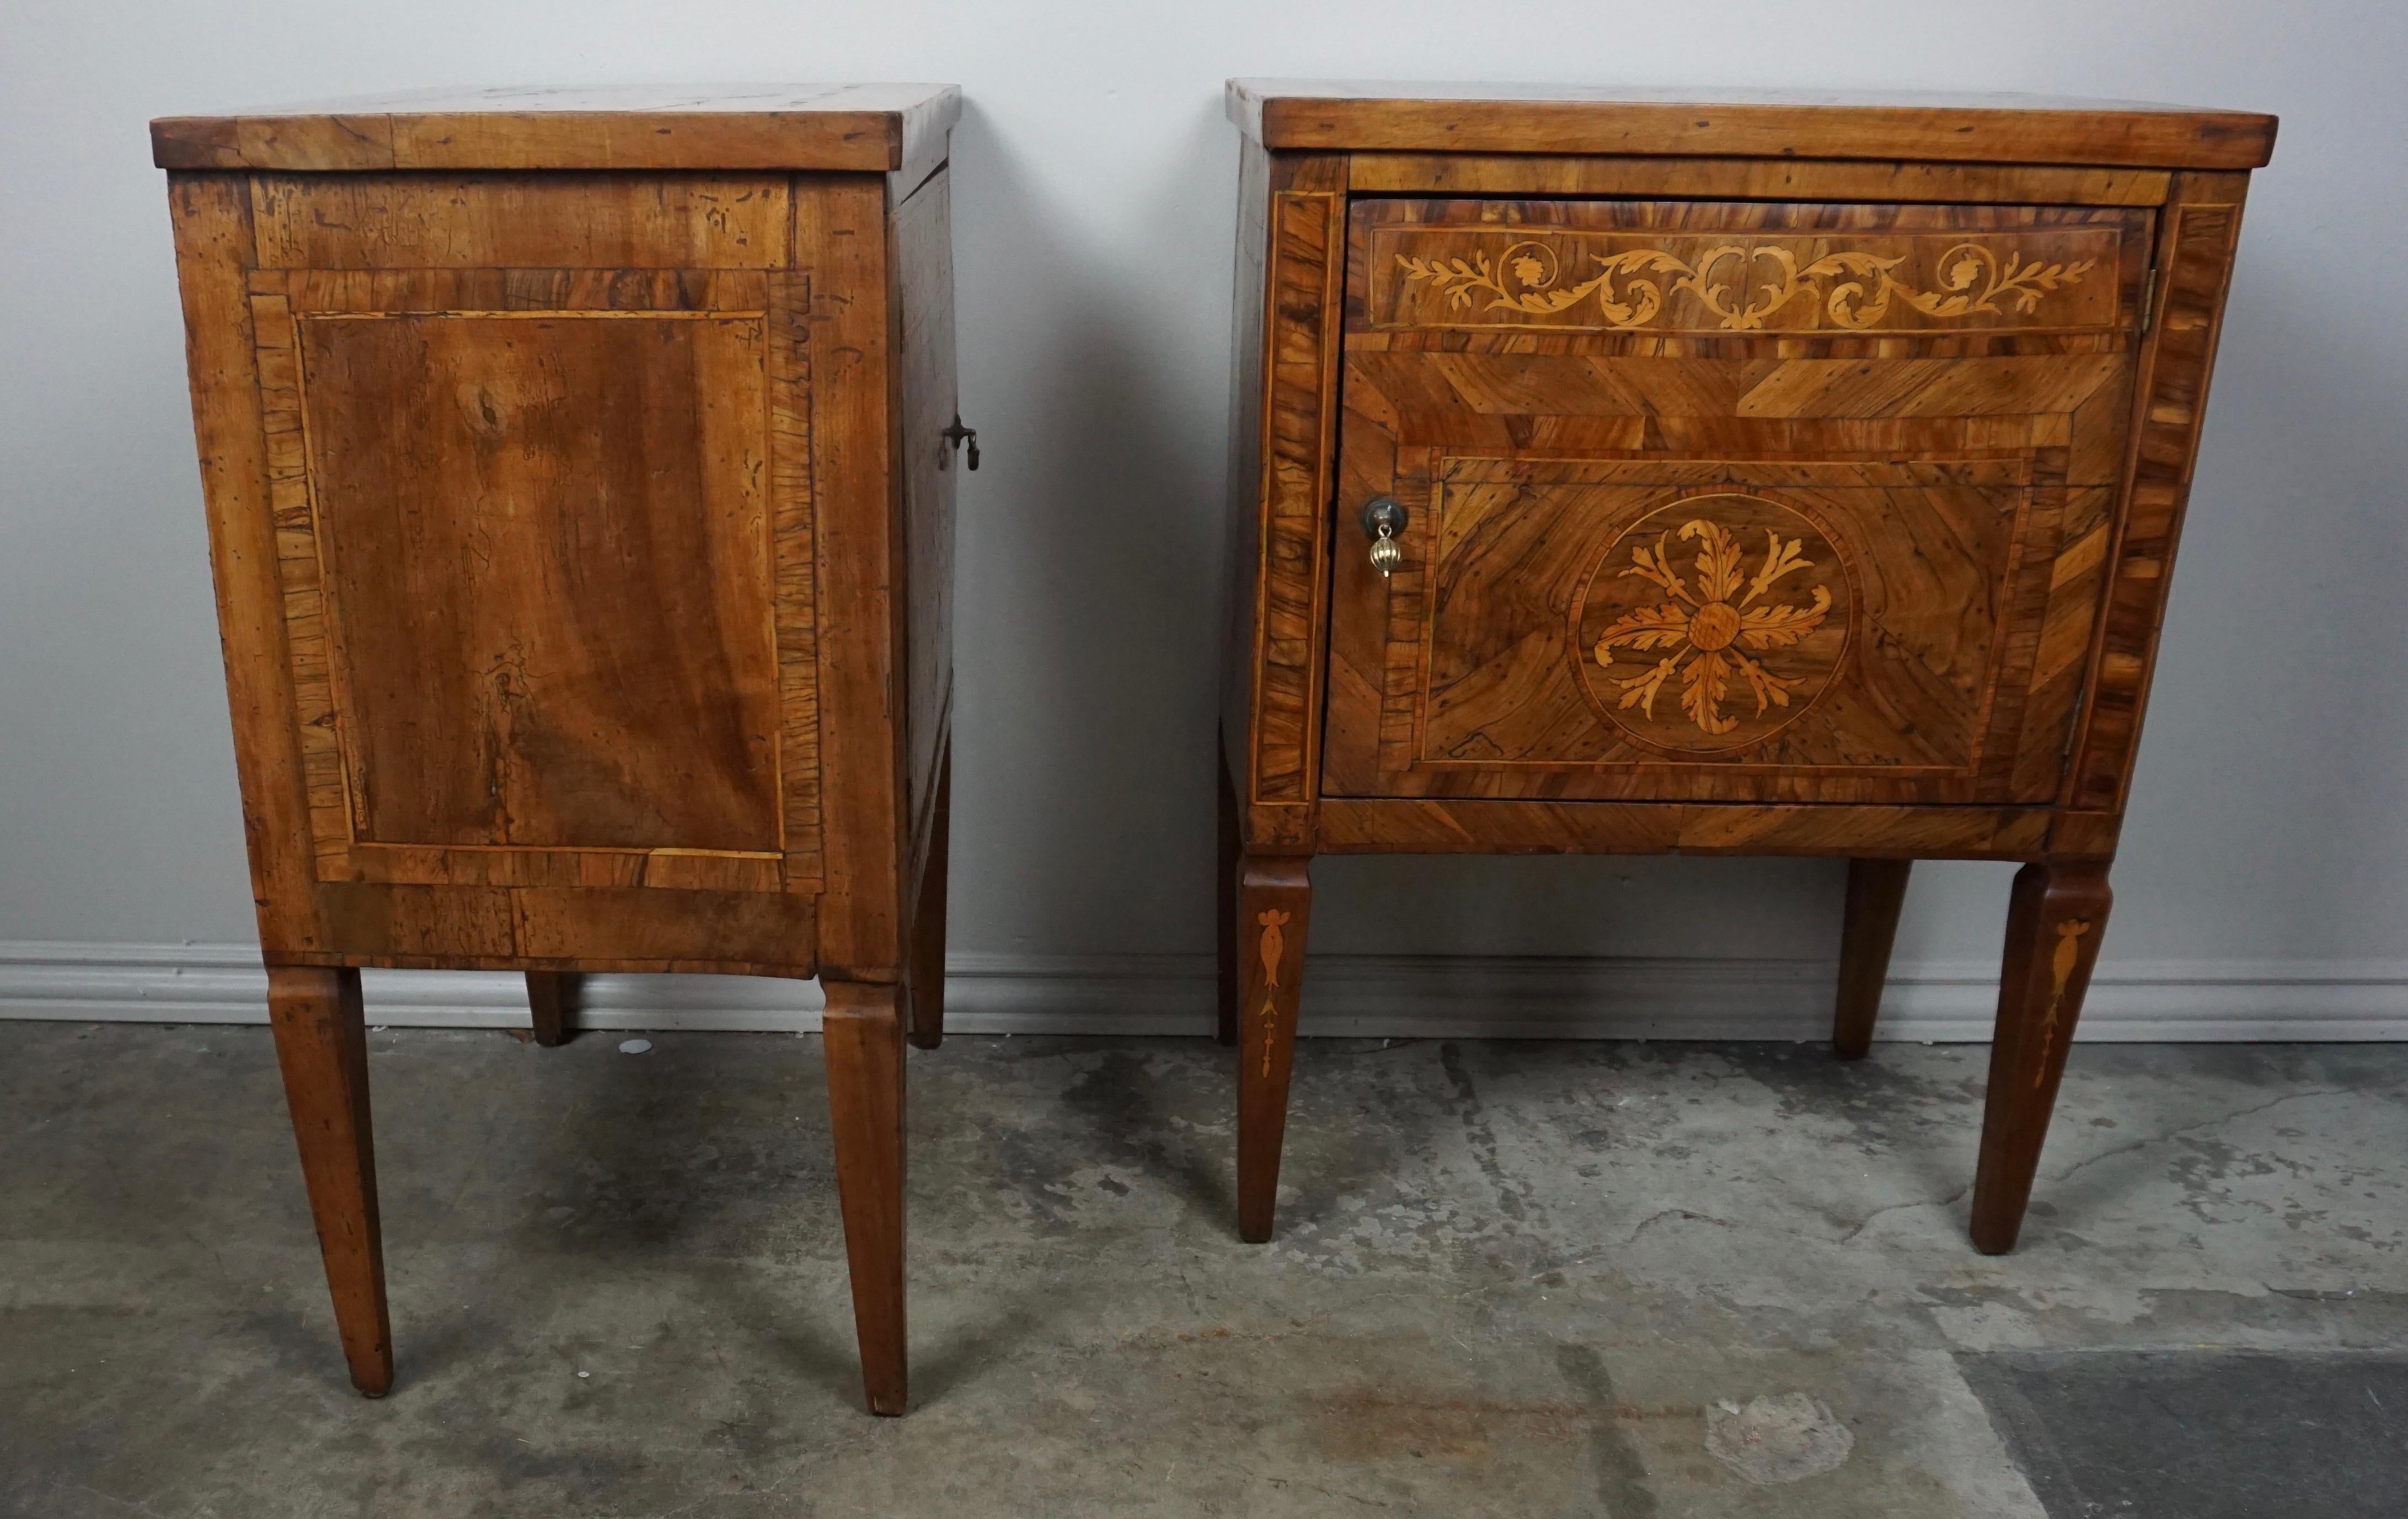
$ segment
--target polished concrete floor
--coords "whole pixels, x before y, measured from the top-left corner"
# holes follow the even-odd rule
[[[2400,1512],[2408,1438],[2408,1046],[2077,1048],[2020,1252],[1985,1259],[1963,1237],[1986,1050],[1890,1044],[1846,1067],[1817,1046],[1307,1041],[1300,1058],[1279,1240],[1246,1247],[1232,1230],[1230,1057],[1206,1041],[958,1038],[910,1060],[913,1412],[874,1421],[858,1405],[816,1039],[659,1033],[639,1055],[597,1034],[549,1052],[495,1033],[377,1033],[371,1056],[399,1383],[382,1402],[354,1397],[342,1372],[265,1029],[0,1024],[0,1514],[54,1516],[1033,1514],[1920,1516],[2254,1513],[2229,1478],[2184,1498],[2185,1440],[2292,1501],[2283,1518]],[[2284,1450],[2314,1451],[2315,1482],[2283,1475]]]

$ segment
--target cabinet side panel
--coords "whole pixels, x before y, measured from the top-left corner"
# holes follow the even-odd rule
[[[763,320],[745,312],[722,316],[399,316],[307,320],[300,339],[312,502],[340,733],[352,771],[355,837],[363,842],[494,848],[658,849],[773,853],[778,849],[774,652],[769,635]],[[292,627],[314,619],[319,589],[304,584]]]
[[[897,978],[909,820],[904,809],[903,674],[896,662],[904,638],[900,589],[905,587],[893,370],[898,332],[894,317],[885,184],[879,175],[798,177],[794,193],[796,264],[810,280],[812,407],[811,452],[816,531],[822,825],[825,884],[818,919],[821,962],[833,977],[881,982]]]
[[[248,181],[237,175],[181,174],[170,176],[171,208],[186,329],[188,366],[249,856],[263,945],[269,952],[321,949],[327,935],[317,905],[302,757],[294,726],[275,532],[271,512],[248,280],[253,245]]]
[[[955,453],[943,433],[957,414],[949,172],[941,169],[897,208],[895,220],[896,293],[900,322],[901,458],[907,566],[908,811],[914,838],[924,844],[936,767],[950,719],[953,683],[953,622],[956,488],[965,459]]]
[[[2093,659],[2089,701],[2066,802],[2083,811],[2119,811],[2124,805],[2192,472],[2242,215],[2244,176],[2186,176],[2168,214],[2156,327],[2139,388],[2129,492],[2110,564],[2101,633]]]

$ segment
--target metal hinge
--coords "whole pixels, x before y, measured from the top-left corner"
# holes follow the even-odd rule
[[[2144,285],[2140,324],[2141,334],[2146,334],[2154,324],[2159,273],[2158,267],[2153,265],[2147,271]]]
[[[964,426],[957,413],[952,424],[940,432],[946,445],[939,452],[939,467],[943,468],[952,453],[967,445],[967,467],[973,472],[980,468],[981,456],[975,429]]]

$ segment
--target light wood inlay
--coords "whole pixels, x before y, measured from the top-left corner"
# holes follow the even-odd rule
[[[1833,1039],[1842,1058],[1868,1053],[1913,859],[2017,860],[1971,1238],[1984,1252],[2013,1246],[2099,940],[2247,180],[2272,149],[2273,120],[2250,113],[2006,98],[1725,99],[1540,87],[1232,81],[1241,148],[1235,583],[1224,724],[1222,1033],[1240,1047],[1240,1234],[1268,1238],[1296,1023],[1294,978],[1263,938],[1283,911],[1293,953],[1312,853],[1795,854],[1851,861]],[[1332,361],[1326,329],[1276,319],[1282,255],[1300,252],[1276,230],[1297,192],[1344,193],[1344,322]]]
[[[1574,648],[1590,647],[1593,666],[1610,674],[1626,659],[1639,666],[1612,681],[1617,700],[1607,702],[1586,663],[1580,672],[1610,719],[1660,743],[1701,748],[1700,738],[1741,747],[1756,739],[1733,737],[1742,720],[1723,710],[1735,681],[1743,681],[1755,699],[1754,723],[1777,727],[1804,711],[1828,684],[1843,653],[1851,609],[1842,602],[1835,617],[1832,580],[1839,551],[1811,518],[1757,496],[1730,494],[1684,498],[1635,523],[1597,566],[1574,610]],[[1698,733],[1668,738],[1656,724],[1656,700],[1677,675],[1680,709]],[[1770,516],[1759,561],[1751,575],[1733,521]],[[1799,587],[1811,605],[1765,598],[1781,579],[1818,569],[1825,573]],[[1674,563],[1670,538],[1698,547],[1687,575]],[[1795,675],[1775,674],[1765,658],[1775,650],[1799,652],[1779,661]],[[1587,630],[1600,619],[1604,627],[1590,643]],[[1817,557],[1805,559],[1799,550],[1811,541]],[[1626,546],[1629,566],[1618,567]]]
[[[1350,259],[1357,265],[1351,325],[1363,330],[1459,328],[1555,332],[1776,333],[1996,332],[2113,333],[2133,318],[2146,218],[2125,209],[1891,205],[1793,205],[1687,201],[1394,200],[1357,201]]]
[[[1283,926],[1292,919],[1289,912],[1270,909],[1255,915],[1261,933],[1258,948],[1264,996],[1259,1016],[1264,1027],[1261,1074],[1267,1078],[1271,1074],[1272,1033],[1277,1024],[1280,988],[1279,972],[1284,954]]]
[[[1689,330],[1756,331],[1819,322],[1854,332],[1913,326],[1913,314],[1942,323],[1977,316],[2009,319],[1998,325],[2039,325],[2042,297],[2079,283],[2101,263],[2100,255],[2047,262],[2048,252],[1986,241],[1891,243],[1906,251],[1884,253],[1858,247],[1813,254],[1782,244],[1705,243],[1617,249],[1590,238],[1521,238],[1500,246],[1491,237],[1471,243],[1456,240],[1426,256],[1394,252],[1403,289],[1375,289],[1373,302],[1400,312],[1393,325],[1521,325],[1515,319],[1572,314],[1614,330],[1663,326]],[[1931,288],[1921,288],[1897,272],[1911,262],[1936,265]],[[2093,235],[2071,246],[2092,245],[2112,260],[2113,235]],[[1443,298],[1445,316],[1425,315],[1434,298]],[[1373,261],[1397,240],[1374,239]]]

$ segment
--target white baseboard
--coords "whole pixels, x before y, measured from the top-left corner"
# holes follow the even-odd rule
[[[1834,963],[1822,960],[1606,959],[1318,955],[1309,962],[1303,1033],[1322,1036],[1807,1039],[1828,1035]],[[2408,1040],[2408,961],[2125,961],[2100,967],[2077,1036],[2093,1041]],[[1211,1029],[1213,964],[1202,954],[1055,957],[956,954],[948,962],[948,1029],[964,1033],[1201,1035]],[[222,1023],[264,1023],[265,980],[254,949],[238,945],[165,945],[0,941],[0,1019]],[[748,978],[597,976],[589,980],[582,1025],[594,1029],[816,1031],[821,999],[815,983]],[[522,978],[504,972],[367,971],[366,992],[371,1023],[388,1026],[522,1027],[528,1017]],[[1996,965],[1938,962],[1894,966],[1879,1028],[1885,1039],[1985,1041],[1995,1009]]]

